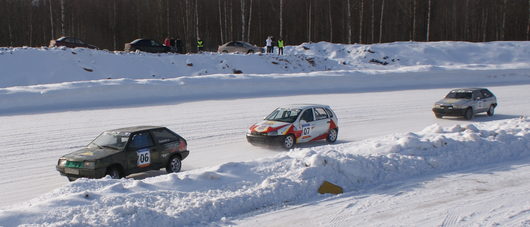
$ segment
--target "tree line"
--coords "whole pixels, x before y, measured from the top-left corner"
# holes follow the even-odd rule
[[[400,41],[437,41],[446,40],[479,42],[505,40],[530,40],[530,0],[0,0],[0,46],[47,46],[50,40],[63,36],[73,36],[104,49],[113,50],[123,50],[124,44],[140,37],[161,41],[167,36],[182,39],[187,50],[195,50],[195,43],[198,37],[205,41],[205,50],[215,50],[219,44],[234,40],[244,40],[262,47],[267,36],[282,37],[289,46],[307,42],[327,41],[337,43],[360,43],[364,44]]]

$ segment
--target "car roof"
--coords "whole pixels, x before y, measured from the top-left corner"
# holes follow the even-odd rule
[[[279,107],[281,108],[293,108],[304,109],[309,108],[316,107],[331,108],[327,105],[317,104],[291,104],[283,106]]]
[[[130,133],[147,130],[162,128],[165,128],[161,126],[133,126],[131,127],[120,128],[116,129],[110,130],[107,131],[116,132],[126,132]]]
[[[466,92],[470,92],[480,90],[486,89],[487,90],[486,88],[457,88],[459,89],[454,89],[450,91],[457,91]]]

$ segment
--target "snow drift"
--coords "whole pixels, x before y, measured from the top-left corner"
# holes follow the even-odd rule
[[[437,125],[430,126],[419,132],[392,135],[351,143],[298,149],[270,158],[247,162],[232,162],[208,168],[138,180],[127,179],[115,180],[107,178],[99,180],[82,179],[19,206],[0,211],[0,225],[10,226],[28,224],[47,226],[74,225],[142,226],[155,224],[161,226],[206,225],[213,222],[226,224],[230,219],[259,209],[296,204],[328,197],[317,193],[318,186],[325,180],[344,187],[346,193],[357,193],[384,183],[476,167],[488,164],[528,158],[530,154],[530,118],[522,118],[456,126],[444,128]]]

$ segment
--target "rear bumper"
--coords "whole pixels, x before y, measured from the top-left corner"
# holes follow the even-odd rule
[[[180,158],[181,156],[181,160],[183,160],[188,156],[190,152],[189,150],[187,150],[179,152]]]
[[[466,111],[466,109],[458,109],[446,107],[442,107],[444,108],[433,108],[432,111],[436,114],[442,115],[445,116],[464,116]]]
[[[254,145],[260,145],[277,146],[281,145],[283,140],[285,136],[282,135],[278,136],[273,136],[257,135],[247,134],[246,137],[248,142]]]

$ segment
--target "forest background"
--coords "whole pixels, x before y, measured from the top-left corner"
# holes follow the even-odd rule
[[[124,44],[138,38],[151,38],[161,42],[166,37],[173,37],[183,40],[187,50],[195,50],[195,44],[198,37],[205,41],[205,50],[215,51],[218,45],[234,40],[244,40],[262,47],[267,36],[282,37],[288,45],[296,45],[305,42],[326,41],[336,43],[359,43],[366,44],[399,41],[439,41],[446,40],[479,42],[509,40],[530,40],[530,0],[0,0],[0,46],[47,46],[50,40],[63,36],[70,36],[79,38],[102,49],[115,50],[123,50]]]

